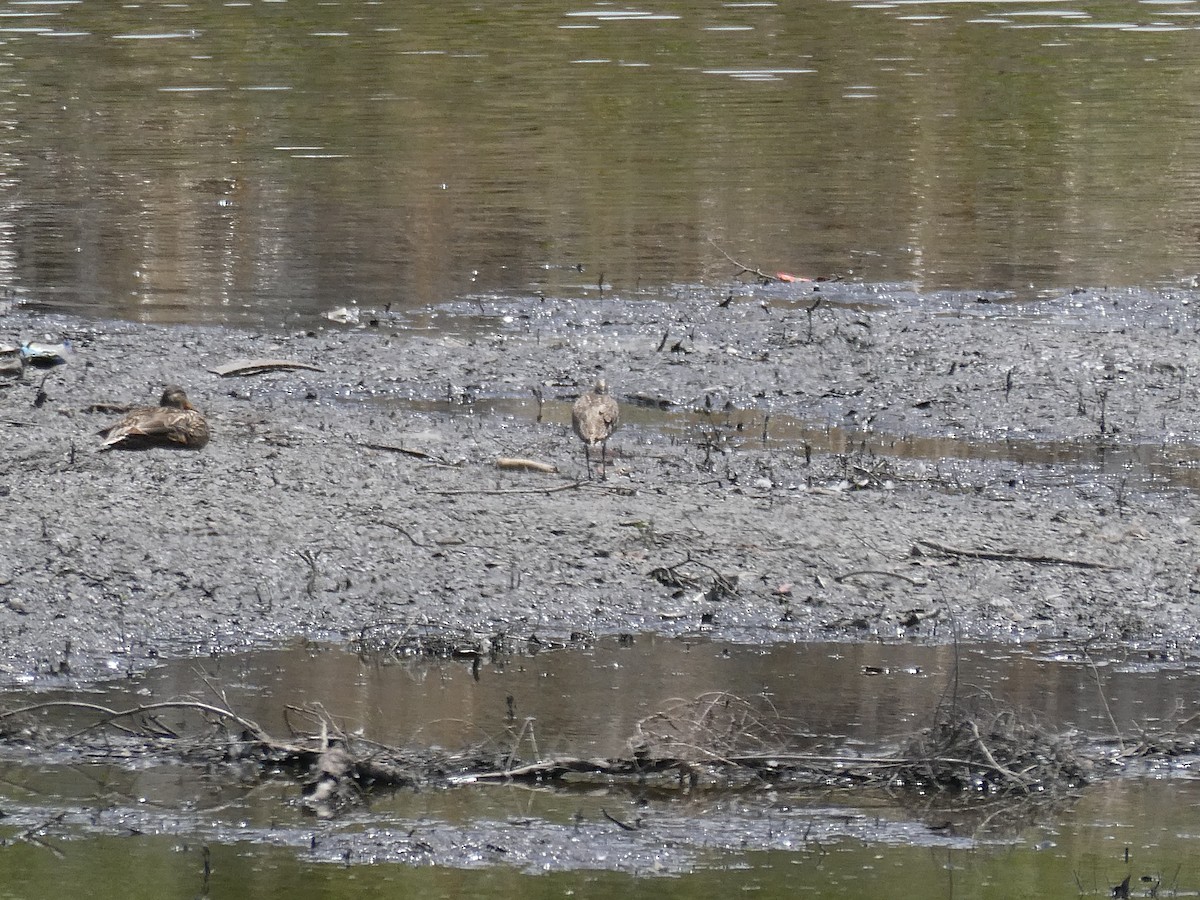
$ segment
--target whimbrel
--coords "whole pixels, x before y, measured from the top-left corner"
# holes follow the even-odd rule
[[[593,478],[590,462],[590,450],[599,444],[601,450],[601,478],[606,479],[606,447],[607,441],[617,427],[619,419],[619,408],[616,400],[608,394],[605,380],[599,377],[592,391],[581,395],[575,403],[572,410],[572,423],[574,430],[584,445],[588,477]]]
[[[175,385],[167,385],[157,407],[145,407],[133,409],[120,421],[100,431],[106,438],[99,450],[126,449],[137,450],[155,447],[167,447],[179,449],[200,449],[207,444],[210,434],[205,417],[189,402],[183,389]]]

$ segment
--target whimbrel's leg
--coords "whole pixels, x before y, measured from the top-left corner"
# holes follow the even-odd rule
[[[606,481],[607,441],[607,438],[601,441],[601,480]]]
[[[585,453],[585,465],[589,481],[593,479],[593,474],[590,462],[590,445],[586,442],[584,443]]]

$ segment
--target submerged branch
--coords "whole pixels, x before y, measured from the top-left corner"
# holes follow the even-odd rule
[[[240,716],[229,709],[198,701],[189,700],[145,704],[122,710],[117,710],[97,704],[79,701],[48,701],[29,705],[5,712],[0,712],[0,722],[21,715],[57,708],[98,713],[102,718],[90,727],[97,727],[122,719],[167,710],[175,711],[188,710],[209,714],[236,723],[258,739],[267,740],[265,733],[256,723]]]
[[[714,241],[710,238],[709,243],[731,263],[739,269],[732,277],[737,278],[744,274],[751,274],[762,284],[769,284],[780,280],[779,278],[762,272],[761,269],[744,264],[735,259]]]

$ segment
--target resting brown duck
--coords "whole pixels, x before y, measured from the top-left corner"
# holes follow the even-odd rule
[[[175,385],[167,385],[157,407],[134,408],[120,421],[99,432],[106,437],[100,451],[118,449],[139,450],[160,447],[180,449],[201,449],[209,442],[210,432],[205,418],[189,401],[183,389]]]

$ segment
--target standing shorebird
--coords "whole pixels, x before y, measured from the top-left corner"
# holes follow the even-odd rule
[[[590,459],[590,450],[599,444],[601,450],[601,478],[606,480],[606,447],[607,441],[617,427],[619,419],[619,408],[616,400],[608,394],[606,381],[599,377],[592,391],[581,395],[575,403],[572,410],[572,423],[574,430],[584,445],[588,477],[592,478]]]
[[[182,449],[200,449],[208,443],[210,433],[205,417],[191,405],[182,388],[169,384],[164,390],[157,407],[134,408],[120,421],[99,431],[106,438],[100,450],[126,449],[137,450],[159,447]]]

